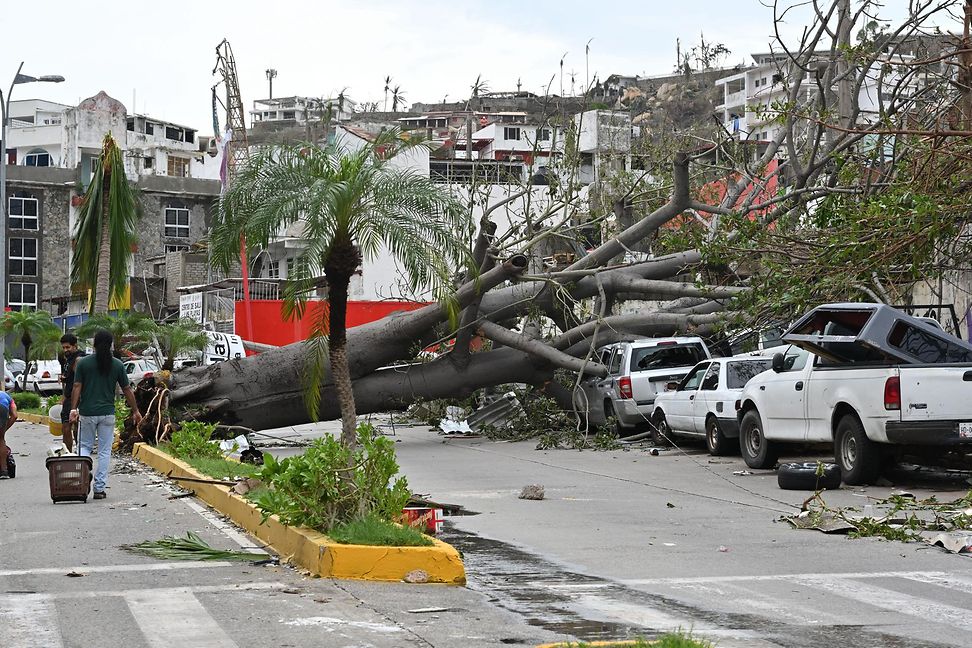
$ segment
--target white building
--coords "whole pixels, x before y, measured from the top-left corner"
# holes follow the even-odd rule
[[[289,97],[255,100],[250,114],[251,118],[251,126],[256,127],[262,124],[273,123],[304,125],[309,121],[320,121],[328,118],[332,121],[348,121],[354,112],[356,105],[354,101],[345,97],[331,98],[293,96]]]
[[[82,182],[87,182],[92,170],[92,162],[100,153],[104,135],[110,131],[125,156],[126,173],[133,180],[146,175],[155,175],[212,179],[218,178],[218,163],[211,137],[199,137],[194,129],[143,115],[128,115],[124,104],[101,92],[73,106],[35,99],[11,101],[11,119],[7,130],[6,159],[8,164],[41,167],[80,168]]]

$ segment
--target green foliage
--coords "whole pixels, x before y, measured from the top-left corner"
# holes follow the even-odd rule
[[[137,240],[136,229],[140,210],[136,192],[126,179],[123,154],[109,132],[103,140],[102,150],[92,174],[92,178],[79,207],[74,237],[74,248],[71,267],[71,284],[76,288],[92,290],[92,312],[105,312],[110,299],[120,297],[124,294],[128,277],[128,263],[133,253],[133,246]],[[107,276],[99,276],[99,260],[102,254],[108,254]],[[102,250],[102,226],[107,227],[110,251]],[[107,288],[108,294],[98,296],[99,285]],[[105,182],[106,172],[110,178]]]
[[[184,318],[176,322],[159,325],[156,330],[157,339],[165,356],[165,360],[162,369],[172,371],[175,358],[188,352],[198,352],[205,349],[209,338],[200,325],[192,319]]]
[[[268,488],[253,499],[266,515],[277,514],[285,524],[304,526],[327,533],[336,525],[372,516],[388,521],[397,519],[411,495],[404,477],[393,479],[399,470],[392,441],[376,433],[374,426],[363,424],[357,427],[359,445],[352,450],[330,436],[316,440],[300,455],[279,460],[265,454],[265,463],[257,476]]]
[[[610,642],[596,644],[601,648],[714,648],[713,644],[705,640],[695,638],[689,633],[679,630],[663,635],[652,641],[641,638],[610,643]],[[576,643],[566,642],[562,644],[556,644],[557,648],[591,648],[592,644],[581,642]]]
[[[30,392],[19,392],[11,395],[18,408],[19,409],[39,409],[41,406],[41,398],[38,394]]]
[[[373,515],[369,515],[363,518],[345,523],[340,523],[331,528],[328,533],[329,537],[338,543],[380,546],[432,546],[432,541],[422,533],[410,527],[398,525]]]
[[[181,423],[179,429],[172,433],[171,447],[174,454],[181,459],[216,458],[222,458],[223,454],[217,444],[211,442],[211,437],[216,425],[195,421],[186,421]]]
[[[0,320],[0,330],[5,334],[19,335],[23,349],[26,361],[49,359],[55,357],[57,353],[60,330],[54,323],[49,312],[26,308],[16,311],[7,311]],[[20,378],[22,387],[26,389],[27,371]]]
[[[119,352],[124,349],[143,343],[150,342],[157,329],[154,320],[148,315],[132,310],[122,310],[113,315],[105,313],[93,315],[75,329],[75,334],[82,339],[91,339],[97,331],[103,329],[109,331],[113,337],[115,351]]]
[[[373,258],[385,248],[394,255],[409,286],[418,293],[429,287],[443,301],[451,289],[450,272],[464,265],[468,257],[469,215],[445,189],[413,171],[395,168],[389,160],[415,146],[397,129],[390,129],[377,136],[373,142],[353,152],[334,146],[291,145],[262,147],[241,170],[221,202],[210,236],[214,263],[226,269],[239,258],[241,239],[250,248],[265,247],[281,230],[300,222],[308,244],[295,260],[285,293],[284,317],[304,316],[307,298],[314,293],[317,277],[322,271],[330,283],[334,298],[346,300],[347,283],[363,258]],[[315,312],[302,377],[306,386],[305,401],[312,418],[317,417],[324,361],[332,351],[322,338],[344,341],[345,321],[328,321],[328,309],[319,309]],[[354,413],[342,411],[342,419],[353,418]]]
[[[227,480],[232,480],[255,477],[259,471],[259,467],[250,464],[233,461],[224,458],[206,457],[195,456],[184,460],[199,472],[214,479]]]
[[[115,430],[121,433],[124,429],[125,422],[131,414],[131,411],[127,404],[126,398],[116,398],[114,403],[115,411]]]
[[[190,531],[185,538],[166,536],[156,541],[146,541],[130,545],[122,545],[122,549],[161,559],[186,560],[210,560],[223,561],[227,560],[244,561],[257,561],[267,558],[266,553],[258,553],[223,550],[213,548],[196,534]]]
[[[45,412],[50,410],[53,407],[61,403],[62,395],[58,394],[49,396],[43,399],[43,403],[42,408]]]

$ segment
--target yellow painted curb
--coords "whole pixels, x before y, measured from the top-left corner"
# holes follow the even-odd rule
[[[429,547],[393,547],[339,544],[332,541],[325,535],[307,528],[287,526],[274,515],[262,521],[262,511],[224,485],[181,482],[181,486],[195,492],[196,496],[272,547],[280,556],[316,575],[324,577],[384,581],[401,581],[410,571],[421,570],[428,574],[428,582],[465,585],[464,566],[457,550],[450,545],[432,538],[434,545]],[[169,455],[150,445],[139,443],[133,448],[133,456],[161,473],[178,477],[206,478],[184,462]]]
[[[18,412],[17,416],[18,420],[37,424],[48,425],[50,420],[48,416],[41,415],[23,412]]]
[[[630,646],[639,644],[639,640],[621,640],[617,641],[605,641],[583,642],[560,642],[544,644],[538,646],[535,648],[575,648],[579,646],[589,647],[608,646]],[[647,642],[648,645],[653,645],[657,642]],[[643,641],[640,645],[646,645]]]

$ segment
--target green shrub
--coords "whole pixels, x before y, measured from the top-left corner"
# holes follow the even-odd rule
[[[62,395],[61,394],[49,396],[43,400],[43,410],[48,411],[53,407],[61,403]]]
[[[12,394],[12,398],[16,404],[18,409],[39,409],[41,406],[41,398],[38,394],[29,392],[20,392]]]
[[[171,446],[172,452],[181,459],[214,458],[222,458],[223,454],[217,444],[211,442],[211,437],[216,425],[204,423],[197,421],[187,421],[180,424],[180,428],[172,433]]]
[[[398,517],[410,497],[406,479],[402,477],[392,481],[399,469],[395,456],[394,444],[386,438],[376,434],[372,425],[362,424],[358,428],[359,445],[351,451],[331,436],[316,440],[300,455],[279,460],[265,454],[265,463],[257,476],[268,488],[253,499],[266,515],[277,514],[285,524],[304,526],[326,533],[337,525],[372,516],[388,522]]]

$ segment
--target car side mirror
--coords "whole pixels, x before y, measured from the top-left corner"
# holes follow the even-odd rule
[[[778,353],[773,356],[771,366],[773,371],[777,373],[784,371],[785,359],[783,353]]]
[[[666,385],[666,390],[669,391],[673,391],[677,390],[679,383],[677,382],[668,382]]]

